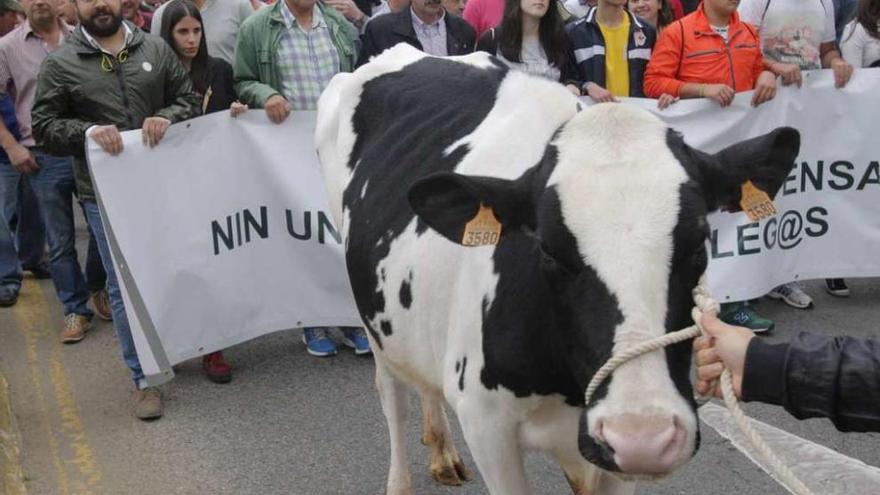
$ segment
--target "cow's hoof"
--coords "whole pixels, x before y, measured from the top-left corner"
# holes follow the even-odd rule
[[[450,465],[439,466],[431,469],[433,478],[440,484],[451,486],[459,486],[471,479],[471,475],[469,471],[465,466],[462,461],[459,460]]]

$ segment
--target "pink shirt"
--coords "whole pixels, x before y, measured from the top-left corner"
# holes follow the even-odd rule
[[[15,86],[14,104],[21,135],[21,144],[25,146],[31,146],[35,144],[32,136],[31,123],[31,110],[35,97],[37,79],[40,67],[43,61],[53,49],[31,29],[29,22],[25,21],[15,29],[0,39],[0,93],[5,93],[10,82]],[[62,31],[62,37],[74,29],[64,23],[59,21]]]
[[[498,25],[502,19],[505,4],[505,0],[469,0],[466,5],[463,14],[464,19],[473,27],[476,32],[477,41],[483,33]]]

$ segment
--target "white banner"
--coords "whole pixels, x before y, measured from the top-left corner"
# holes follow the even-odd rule
[[[277,331],[306,326],[360,326],[345,271],[342,248],[326,206],[324,188],[312,142],[315,112],[295,112],[282,126],[270,123],[262,111],[251,111],[233,120],[226,111],[172,126],[159,146],[151,149],[142,145],[140,131],[124,132],[124,153],[110,158],[91,141],[89,151],[90,164],[120,281],[125,287],[126,307],[139,357],[149,384],[158,384],[173,377],[170,365]]]
[[[342,250],[328,213],[312,139],[314,112],[296,112],[283,125],[270,124],[262,111],[251,111],[234,120],[222,112],[172,126],[160,146],[150,149],[142,145],[140,131],[123,132],[125,152],[111,158],[90,142],[89,159],[136,344],[148,383],[157,384],[172,378],[171,365],[275,331],[305,326],[359,324],[344,268]],[[804,88],[782,88],[775,100],[756,109],[749,107],[750,93],[738,94],[732,106],[724,109],[709,101],[682,101],[659,113],[653,101],[632,99],[626,102],[650,109],[679,131],[691,145],[710,152],[785,124],[801,130],[801,153],[776,202],[779,216],[753,224],[741,213],[712,215],[709,281],[718,300],[732,301],[761,296],[776,285],[793,280],[880,275],[880,140],[871,139],[880,101],[880,70],[859,70],[845,90],[835,89],[829,71],[806,73]]]

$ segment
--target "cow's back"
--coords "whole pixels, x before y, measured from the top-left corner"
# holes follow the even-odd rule
[[[319,104],[318,143],[330,200],[346,240],[346,260],[355,298],[368,329],[379,346],[399,329],[416,327],[436,339],[442,339],[449,327],[480,323],[467,315],[480,315],[486,284],[492,284],[491,248],[469,249],[448,242],[419,222],[406,201],[410,185],[418,179],[441,170],[514,179],[539,162],[554,132],[577,111],[577,101],[562,85],[511,71],[483,53],[448,59],[431,58],[405,45],[399,45],[352,74],[333,82]],[[475,294],[462,294],[465,286]],[[473,307],[453,309],[463,304]]]

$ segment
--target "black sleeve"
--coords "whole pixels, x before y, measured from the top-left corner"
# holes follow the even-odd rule
[[[497,42],[495,37],[495,33],[496,29],[493,28],[484,32],[476,44],[475,51],[482,51],[491,54],[493,56],[497,54]]]
[[[803,332],[799,334],[788,344],[769,344],[757,338],[753,339],[747,349],[742,389],[743,400],[764,402],[783,406],[790,414],[799,419],[818,417],[828,417],[840,431],[880,432],[880,340],[845,337],[828,337]]]
[[[211,57],[209,60],[209,70],[211,95],[204,113],[207,114],[229,109],[232,103],[236,101],[237,97],[234,90],[234,85],[233,70],[230,64],[221,59]]]
[[[368,62],[370,58],[378,54],[380,50],[376,38],[377,34],[376,32],[377,26],[381,26],[382,17],[394,14],[386,14],[374,20],[368,22],[361,38],[362,41],[355,68],[357,68]]]
[[[561,68],[560,82],[565,85],[570,84],[582,89],[584,83],[580,77],[576,61],[572,44],[567,41],[565,47],[565,56],[563,64]]]

